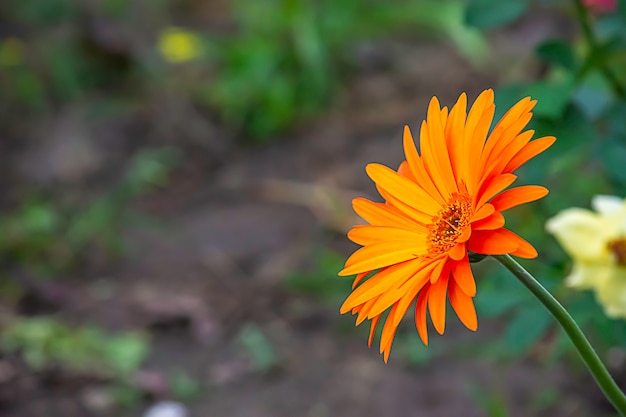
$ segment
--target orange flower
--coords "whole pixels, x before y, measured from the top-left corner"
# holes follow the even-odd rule
[[[505,221],[501,211],[544,197],[549,191],[544,187],[532,185],[522,186],[503,191],[516,180],[515,170],[553,144],[555,137],[545,137],[531,141],[534,131],[523,131],[531,118],[535,100],[525,98],[512,107],[489,133],[495,109],[493,91],[489,89],[480,94],[467,114],[467,98],[463,93],[449,113],[433,96],[420,131],[420,154],[417,150],[408,127],[404,129],[404,148],[406,160],[401,163],[397,172],[380,164],[368,164],[367,171],[385,202],[377,203],[361,198],[353,199],[354,211],[370,224],[355,227],[347,234],[350,240],[363,246],[350,256],[339,275],[346,276],[357,274],[353,284],[353,291],[341,307],[341,313],[358,314],[356,325],[371,319],[369,346],[383,313],[390,309],[382,331],[380,350],[387,362],[397,327],[411,304],[415,301],[415,321],[418,332],[424,344],[428,344],[426,313],[428,308],[433,325],[439,334],[444,333],[447,297],[462,323],[471,330],[477,330],[477,319],[473,301],[477,290],[468,259],[468,251],[486,255],[509,254],[525,258],[534,258],[538,254],[530,244],[514,233],[504,228]]]

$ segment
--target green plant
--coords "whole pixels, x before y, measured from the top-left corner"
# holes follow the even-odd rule
[[[0,333],[0,349],[4,352],[21,354],[28,365],[37,371],[55,365],[69,369],[127,381],[139,367],[148,353],[148,345],[145,337],[137,333],[109,334],[93,326],[77,327],[70,327],[53,318],[47,317],[38,318],[20,318],[13,321]]]
[[[170,171],[176,162],[178,154],[170,148],[141,151],[131,163],[128,171],[121,183],[110,192],[87,205],[60,206],[42,198],[35,198],[24,203],[13,212],[0,217],[0,228],[4,231],[0,236],[0,256],[6,266],[20,266],[48,274],[57,274],[77,264],[91,246],[101,246],[112,254],[119,254],[123,249],[120,235],[121,229],[131,218],[132,212],[129,208],[130,203],[145,192],[156,186],[164,184]]]
[[[200,100],[216,108],[226,123],[236,128],[250,141],[263,141],[319,112],[328,106],[337,95],[343,83],[347,78],[356,55],[352,51],[358,41],[371,39],[386,33],[412,29],[416,24],[426,32],[443,34],[452,38],[466,56],[478,59],[485,53],[485,46],[479,33],[462,22],[463,1],[442,2],[429,0],[404,1],[391,4],[381,1],[360,2],[356,1],[266,0],[257,2],[235,1],[234,14],[239,29],[236,34],[215,39],[214,59],[218,64],[215,81],[197,90]]]

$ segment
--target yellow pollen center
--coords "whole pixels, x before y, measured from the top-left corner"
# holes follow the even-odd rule
[[[472,212],[472,200],[468,193],[453,193],[446,205],[437,215],[432,218],[432,222],[428,227],[429,231],[428,240],[428,256],[437,256],[450,250],[457,242],[458,238],[469,224]]]
[[[608,242],[608,248],[613,254],[619,266],[626,266],[626,238],[618,239]]]

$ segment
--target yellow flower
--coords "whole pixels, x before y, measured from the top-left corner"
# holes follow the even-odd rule
[[[578,208],[566,209],[548,221],[546,225],[547,230],[553,234],[568,254],[573,258],[574,264],[571,272],[566,281],[569,286],[581,289],[591,289],[595,291],[598,300],[608,316],[626,318],[626,200],[612,196],[595,196],[592,201],[592,207],[596,212]]]
[[[158,48],[165,59],[170,62],[175,63],[190,61],[199,57],[202,52],[202,47],[200,38],[192,32],[179,28],[172,27],[167,29],[161,33],[158,44]]]

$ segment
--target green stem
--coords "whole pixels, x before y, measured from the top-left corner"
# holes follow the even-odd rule
[[[574,0],[578,20],[581,26],[584,37],[589,49],[589,54],[587,58],[587,62],[594,61],[596,53],[600,48],[592,28],[590,21],[589,13],[587,7],[584,5],[582,0]],[[615,94],[622,99],[626,98],[626,92],[621,84],[619,80],[607,65],[605,59],[601,58],[599,65],[599,67],[605,77],[610,84]],[[583,65],[583,73],[587,66],[588,65]]]
[[[509,255],[494,255],[493,257],[497,260],[516,276],[544,305],[556,319],[565,331],[574,345],[586,365],[605,395],[622,416],[626,416],[626,397],[609,373],[593,348],[575,321],[563,306],[527,271]]]

